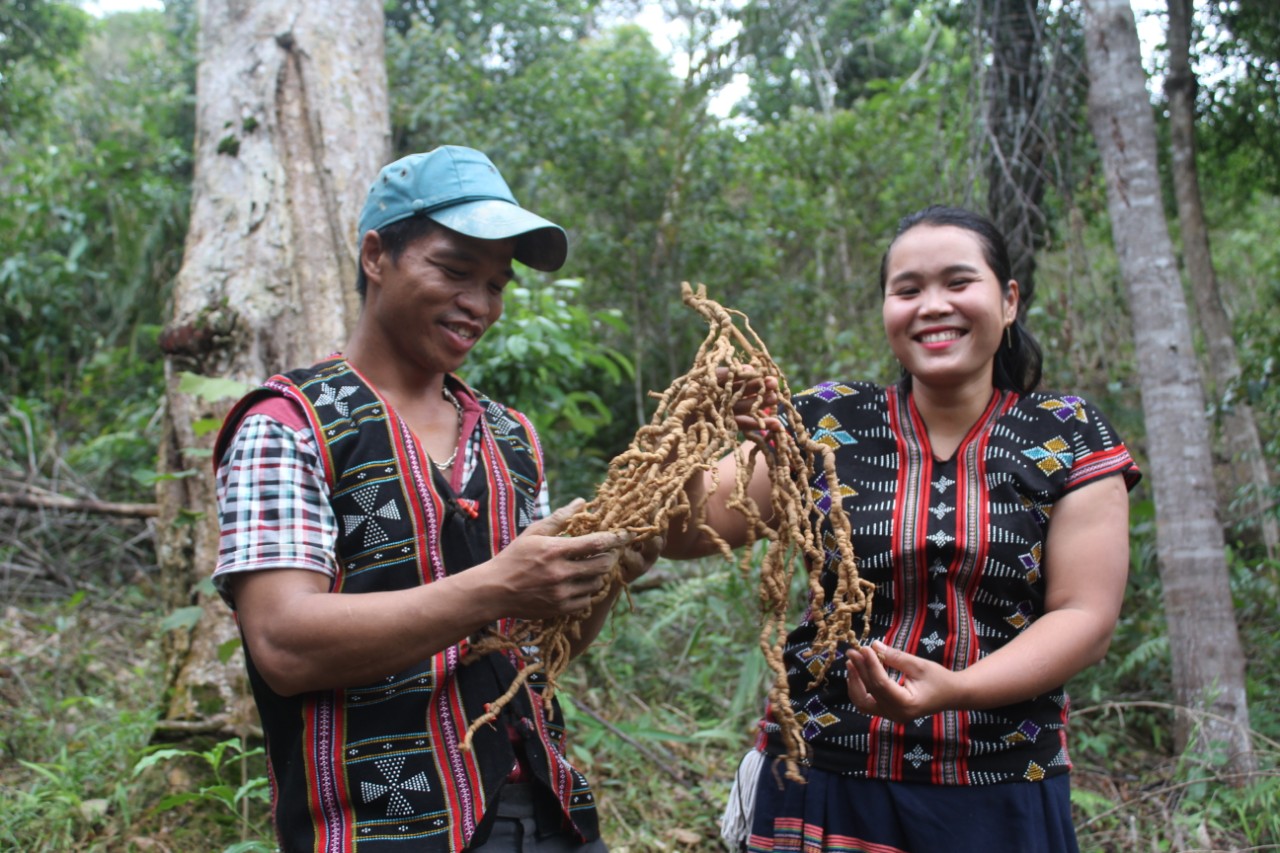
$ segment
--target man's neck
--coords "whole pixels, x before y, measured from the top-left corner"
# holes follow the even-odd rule
[[[445,372],[425,370],[406,359],[398,357],[360,333],[359,328],[350,338],[344,354],[348,362],[398,410],[405,414],[419,408],[425,403],[441,400]]]

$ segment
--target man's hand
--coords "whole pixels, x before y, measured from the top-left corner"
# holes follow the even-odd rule
[[[578,612],[587,607],[607,582],[609,572],[622,555],[632,536],[626,531],[598,532],[575,537],[560,535],[570,518],[580,509],[584,502],[577,499],[546,518],[531,525],[506,548],[483,566],[501,588],[503,603],[500,609],[503,615],[525,619],[546,619]]]

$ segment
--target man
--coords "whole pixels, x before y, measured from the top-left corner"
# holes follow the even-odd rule
[[[371,188],[359,221],[361,315],[342,355],[274,378],[240,402],[226,421],[216,451],[221,538],[215,583],[238,616],[249,676],[266,735],[277,837],[284,851],[601,851],[593,794],[584,777],[565,761],[560,709],[525,685],[493,724],[479,728],[469,751],[462,742],[470,724],[508,689],[523,664],[518,655],[495,653],[467,659],[471,641],[491,627],[501,631],[517,619],[547,619],[582,610],[607,581],[609,569],[622,557],[627,579],[646,570],[653,557],[628,550],[626,533],[603,532],[571,538],[557,535],[580,501],[548,517],[540,446],[527,418],[473,391],[455,375],[478,340],[498,320],[514,260],[544,272],[560,268],[567,254],[565,231],[519,206],[489,158],[473,149],[447,146],[384,166]],[[594,640],[613,597],[594,609],[574,652]]]

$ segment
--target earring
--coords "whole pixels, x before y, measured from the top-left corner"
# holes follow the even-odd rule
[[[1006,326],[1006,338],[1008,346],[1012,351],[1013,347],[1012,334],[1013,323]]]

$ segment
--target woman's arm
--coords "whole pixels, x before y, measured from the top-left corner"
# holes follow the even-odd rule
[[[597,637],[617,598],[625,585],[629,585],[649,571],[656,560],[663,546],[662,538],[655,537],[638,544],[632,543],[621,550],[619,558],[620,576],[613,583],[604,599],[593,604],[590,615],[579,623],[578,637],[570,639],[570,657],[576,657],[584,652]]]
[[[705,506],[705,524],[732,548],[738,548],[746,543],[749,527],[742,513],[728,506],[734,490],[738,471],[738,454],[751,461],[753,467],[748,485],[747,496],[769,522],[771,489],[768,466],[761,453],[750,454],[755,447],[755,442],[745,441],[737,453],[731,453],[720,460],[714,472],[698,472],[691,477],[684,488],[691,507]],[[717,553],[719,549],[711,536],[694,526],[692,515],[682,524],[673,525],[668,531],[661,555],[671,559],[689,559]]]
[[[1122,476],[1109,476],[1071,492],[1055,504],[1045,545],[1046,612],[1008,644],[965,669],[954,672],[934,662],[877,643],[847,652],[849,698],[859,709],[903,723],[944,709],[977,710],[1002,706],[1029,699],[1057,687],[1104,656],[1119,616],[1128,573],[1128,497]],[[886,667],[903,673],[899,682],[890,678]]]

